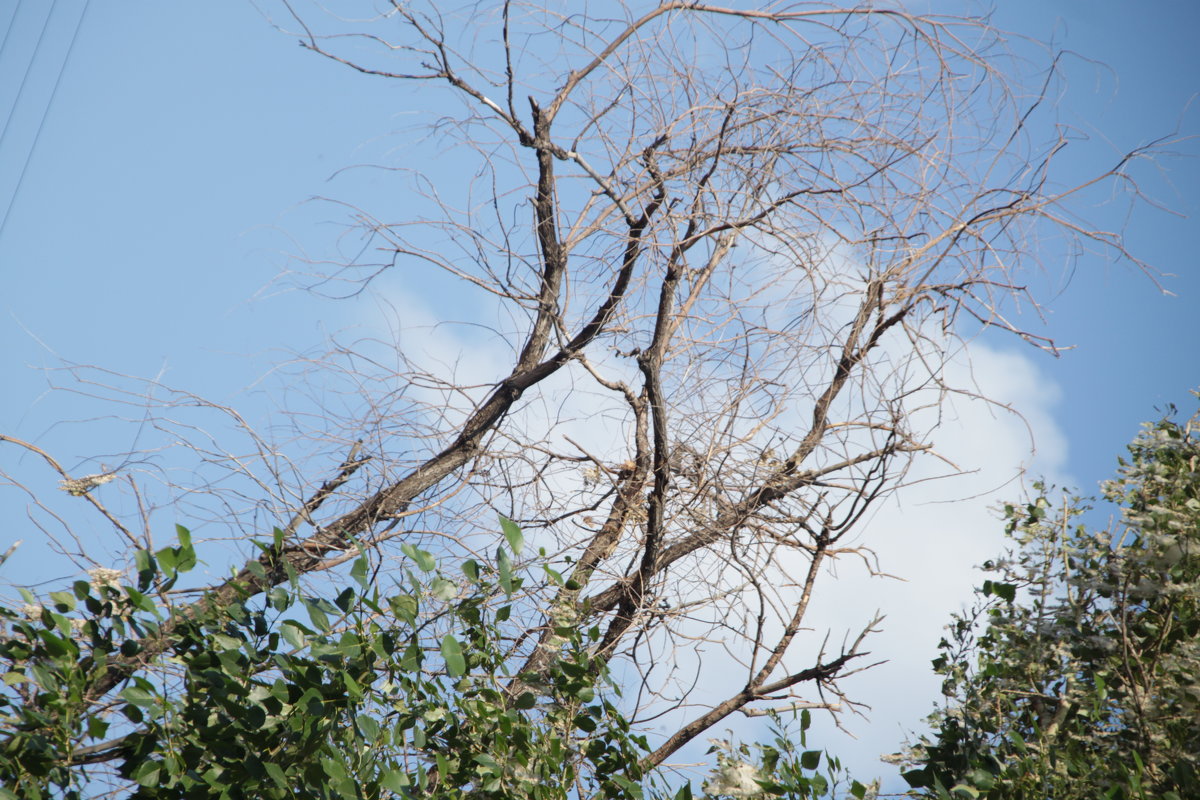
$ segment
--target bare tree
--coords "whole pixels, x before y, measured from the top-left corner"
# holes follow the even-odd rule
[[[694,2],[464,5],[413,2],[392,2],[369,28],[287,8],[278,21],[308,49],[372,77],[415,84],[429,101],[429,134],[445,154],[431,169],[401,162],[408,192],[395,209],[353,210],[363,255],[330,271],[308,269],[314,288],[365,291],[397,274],[414,286],[452,278],[457,302],[475,309],[472,319],[439,318],[423,355],[403,328],[394,342],[352,342],[304,365],[313,385],[346,387],[342,400],[291,418],[293,441],[254,433],[228,410],[252,445],[220,448],[195,429],[187,440],[201,463],[242,476],[240,484],[213,481],[174,496],[240,541],[282,529],[284,540],[195,602],[212,605],[267,590],[293,573],[314,579],[365,549],[384,566],[403,542],[463,554],[487,549],[498,512],[515,519],[552,561],[570,560],[569,583],[528,586],[527,613],[512,656],[526,674],[546,669],[555,620],[603,626],[603,653],[641,672],[631,694],[635,717],[677,709],[683,722],[647,757],[653,767],[734,712],[799,706],[852,707],[838,680],[867,663],[862,642],[877,620],[829,651],[823,622],[805,614],[829,558],[852,553],[878,568],[856,534],[871,507],[902,486],[913,459],[932,458],[930,427],[945,394],[971,390],[945,382],[944,364],[979,327],[1002,328],[1044,350],[1054,345],[1013,321],[1026,270],[1038,268],[1038,242],[1056,237],[1127,259],[1119,234],[1092,229],[1069,210],[1073,193],[1101,181],[1132,188],[1126,154],[1081,186],[1059,184],[1054,165],[1071,132],[1052,123],[1055,69],[1031,76],[985,19],[916,15],[897,8],[804,2],[724,7]],[[196,606],[179,603],[175,615],[90,690],[97,704],[162,652],[163,637]],[[693,652],[700,646],[725,649],[727,697],[698,697]],[[150,512],[121,519],[78,485],[124,543],[149,542]],[[342,465],[322,475],[316,456],[339,449]],[[196,399],[173,394],[162,405],[178,409]],[[487,357],[448,363],[475,348]],[[156,412],[151,424],[168,428],[172,417]],[[133,405],[155,406],[135,391]]]

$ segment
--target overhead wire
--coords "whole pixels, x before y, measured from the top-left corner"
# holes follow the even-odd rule
[[[85,0],[84,7],[77,21],[63,61],[59,69],[47,103],[43,110],[33,141],[27,153],[16,184],[11,194],[2,219],[0,219],[0,237],[2,237],[11,213],[40,139],[42,132],[74,50],[84,20],[90,7],[90,0]],[[54,0],[28,66],[16,99],[13,104],[14,110],[24,90],[28,77],[57,4],[57,0]],[[0,152],[3,152],[3,139],[9,129],[7,122],[4,131],[0,136]]]
[[[6,50],[12,31],[15,26],[15,20],[21,8],[21,0],[18,0],[14,7],[8,23],[3,41],[0,44],[0,60],[2,60],[5,49]]]
[[[58,0],[54,0],[48,13],[43,23],[42,28],[29,61],[26,67],[17,91],[5,119],[4,127],[0,132],[0,152],[3,152],[3,144],[8,134],[12,122],[15,116],[15,111],[26,89],[33,66],[36,61],[55,10]],[[9,35],[15,26],[10,26]],[[6,33],[6,42],[9,37]],[[14,11],[14,21],[16,16]]]

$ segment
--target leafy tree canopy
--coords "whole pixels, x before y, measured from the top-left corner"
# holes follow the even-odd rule
[[[1032,503],[1004,508],[1014,549],[986,566],[995,576],[979,589],[980,601],[970,613],[956,617],[933,665],[944,678],[947,707],[933,716],[934,735],[914,749],[920,767],[905,775],[924,797],[1011,798],[1180,798],[1200,796],[1200,413],[1185,422],[1176,421],[1171,415],[1146,427],[1134,441],[1115,478],[1103,485],[1104,500],[1119,507],[1119,517],[1110,527],[1095,530],[1079,522],[1090,506],[1079,497],[1058,496],[1042,485]]]
[[[101,569],[41,604],[28,592],[23,610],[0,609],[7,631],[0,650],[6,693],[0,693],[0,720],[8,734],[0,742],[0,798],[89,798],[123,786],[132,798],[443,798],[692,797],[690,783],[672,790],[648,778],[642,762],[651,749],[618,709],[619,697],[602,660],[592,654],[600,628],[580,628],[564,609],[545,647],[553,651],[545,674],[514,677],[509,666],[524,580],[503,545],[489,565],[467,559],[449,576],[430,553],[408,545],[409,567],[388,587],[360,556],[349,571],[353,583],[327,596],[310,594],[295,578],[262,599],[193,606],[204,610],[168,626],[162,599],[197,562],[189,531],[180,527],[177,546],[139,553],[136,583],[126,585],[117,571]],[[704,791],[711,797],[779,796],[799,799],[830,796],[839,784],[840,766],[819,751],[802,749],[810,718],[806,710],[791,730],[777,721],[774,742],[753,747],[721,743],[717,769]],[[171,647],[130,680],[106,709],[88,706],[111,661],[139,657],[142,637],[168,636]],[[520,529],[505,518],[501,525],[513,550],[523,546]],[[568,584],[554,568],[541,566],[549,580]],[[865,797],[866,786],[850,782],[851,796]],[[283,543],[281,537],[260,545],[267,554]]]

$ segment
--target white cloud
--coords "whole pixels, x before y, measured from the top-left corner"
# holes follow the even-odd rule
[[[886,615],[882,631],[869,639],[870,660],[887,662],[844,682],[851,699],[871,706],[867,718],[842,717],[849,736],[816,716],[808,747],[830,750],[861,779],[891,774],[885,785],[896,786],[893,768],[878,761],[879,755],[897,750],[908,733],[917,730],[939,696],[940,681],[929,666],[950,615],[968,603],[981,578],[975,567],[1002,550],[1002,524],[993,509],[1001,500],[1019,499],[1031,477],[1067,484],[1065,439],[1054,417],[1061,392],[1034,362],[1036,351],[1001,351],[978,340],[945,366],[944,384],[967,388],[979,396],[952,394],[916,413],[915,430],[931,430],[933,443],[944,461],[920,460],[907,477],[909,484],[880,504],[855,541],[875,551],[881,570],[897,578],[871,577],[858,558],[843,555],[818,582],[805,626],[813,629],[794,644],[795,665],[806,666],[829,630],[829,651],[835,654],[844,636],[852,638],[878,611]],[[587,382],[563,373],[543,388],[544,394],[509,420],[537,437],[553,427],[555,444],[563,445],[563,433],[605,458],[624,438],[615,434],[621,404],[603,411],[613,402]],[[481,386],[497,378],[496,368],[512,360],[502,340],[481,330],[479,337],[458,326],[440,325],[417,301],[392,295],[401,344],[456,372],[461,380]],[[701,645],[705,652],[660,650],[673,663],[656,665],[657,676],[675,669],[687,684],[699,664],[698,680],[689,696],[707,703],[723,699],[731,689],[729,675],[741,674],[719,643]],[[697,713],[695,708],[659,719],[663,732]],[[699,761],[702,749],[691,747],[677,755],[684,761]],[[750,723],[740,716],[726,723],[747,736]],[[561,479],[546,476],[560,492],[574,489]],[[542,536],[530,531],[535,547]]]
[[[828,581],[817,590],[809,619],[813,626],[855,631],[878,610],[886,616],[882,632],[871,637],[868,649],[888,662],[846,682],[853,698],[872,706],[867,719],[846,717],[843,722],[856,741],[837,731],[815,744],[829,749],[865,778],[892,769],[876,761],[879,754],[894,751],[908,732],[918,729],[940,695],[940,680],[929,666],[951,613],[968,604],[981,578],[976,566],[1001,552],[1004,527],[993,508],[1001,501],[1020,498],[1029,481],[1043,476],[1056,483],[1070,482],[1064,471],[1067,457],[1065,438],[1053,416],[1061,392],[1026,353],[999,351],[978,342],[970,346],[970,365],[963,358],[948,367],[949,383],[959,386],[974,382],[981,394],[1011,406],[1013,413],[982,400],[959,396],[948,398],[933,438],[940,454],[972,472],[909,486],[880,506],[861,537],[878,555],[881,569],[903,580],[871,577],[857,564],[842,565],[837,581]]]
[[[844,639],[850,641],[879,612],[886,615],[881,631],[867,639],[868,663],[887,661],[841,683],[851,700],[869,705],[865,718],[843,713],[841,732],[823,711],[815,712],[807,748],[829,750],[861,781],[883,776],[885,789],[898,790],[905,788],[892,767],[878,761],[881,754],[895,752],[910,733],[918,730],[940,695],[940,680],[929,665],[951,614],[971,602],[973,588],[982,581],[976,566],[1001,552],[1004,527],[993,509],[1002,500],[1020,499],[1029,479],[1043,476],[1054,482],[1065,483],[1066,442],[1053,416],[1061,392],[1034,364],[1034,353],[1002,352],[977,341],[969,346],[970,362],[963,355],[946,366],[945,383],[970,388],[994,402],[962,395],[948,395],[940,407],[917,412],[928,416],[914,427],[931,430],[938,453],[961,468],[961,472],[929,460],[911,470],[908,484],[880,505],[854,541],[876,553],[880,570],[896,577],[872,577],[857,556],[842,555],[818,580],[803,630],[788,655],[793,668],[815,664],[818,650],[825,641],[827,659],[836,655]],[[723,699],[744,682],[745,670],[736,666],[719,642],[700,645],[700,652],[664,649],[685,681],[697,678],[689,697],[709,705]],[[761,721],[734,715],[719,725],[747,741],[762,738]],[[700,712],[696,708],[663,716],[657,726],[664,734]],[[692,744],[671,759],[677,763],[703,762],[703,745]],[[820,700],[812,690],[800,687],[807,700]]]

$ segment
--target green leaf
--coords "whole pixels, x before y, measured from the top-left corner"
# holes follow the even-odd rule
[[[1015,584],[1011,584],[986,580],[983,585],[982,592],[985,596],[997,596],[1009,603],[1013,603],[1015,600],[1017,587]]]
[[[440,577],[434,579],[431,585],[431,592],[435,598],[443,601],[447,601],[453,599],[459,595],[459,587],[452,581]]]
[[[102,739],[107,733],[110,723],[95,716],[89,716],[87,719],[87,735],[92,738],[98,739]]]
[[[268,596],[271,607],[279,611],[284,611],[291,607],[291,596],[287,589],[281,586],[276,586],[269,591]]]
[[[693,795],[690,783],[687,783],[678,789],[672,800],[693,800]]]
[[[986,791],[992,788],[996,782],[995,777],[988,770],[976,768],[967,773],[965,777],[970,781],[973,786]]]
[[[365,716],[358,716],[355,721],[358,728],[363,737],[369,742],[373,742],[379,738],[380,730],[379,724],[373,717]]]
[[[318,718],[324,716],[325,710],[325,704],[324,699],[319,691],[314,688],[310,688],[302,695],[295,705],[298,710],[313,717]]]
[[[120,692],[120,696],[125,700],[130,703],[137,706],[144,707],[152,706],[156,699],[154,693],[140,686],[132,685],[127,687]]]
[[[397,794],[404,795],[404,790],[411,784],[408,775],[404,772],[394,769],[390,769],[383,772],[380,776],[380,785],[385,789]]]
[[[618,774],[610,778],[615,782],[626,792],[627,796],[635,798],[639,800],[643,797],[643,794],[641,786],[631,781],[627,778]]]
[[[321,765],[323,769],[329,777],[336,779],[343,779],[349,777],[345,767],[341,762],[333,759],[322,759]]]
[[[131,587],[124,587],[134,608],[158,616],[158,611],[153,601],[148,597],[142,593]]]
[[[155,561],[153,556],[148,550],[138,549],[134,555],[135,564],[136,568],[139,573],[145,573],[152,572],[155,568]]]
[[[357,595],[353,588],[347,586],[338,596],[334,602],[338,609],[347,614],[352,607]]]
[[[822,754],[822,751],[811,750],[801,753],[801,766],[805,769],[810,770],[814,770],[818,768]]]
[[[503,591],[510,596],[513,594],[513,582],[512,565],[510,557],[502,545],[501,546],[497,548],[496,557],[498,573],[498,582]]]
[[[187,572],[194,568],[197,560],[193,546],[190,531],[185,527],[181,525],[176,525],[176,532],[179,543],[177,568],[179,572]]]
[[[318,632],[326,633],[332,628],[327,615],[318,602],[310,598],[304,598],[303,602],[308,613],[310,620]]]
[[[148,787],[157,785],[160,781],[161,762],[150,760],[144,760],[133,771],[131,776],[139,785]]]
[[[57,636],[48,630],[42,630],[37,633],[39,637],[43,642],[46,649],[52,657],[58,658],[69,655],[74,655],[75,646],[66,639]]]
[[[215,650],[221,651],[240,650],[243,642],[240,638],[217,633],[219,634],[212,634],[212,642]]]
[[[156,554],[156,558],[162,570],[166,575],[171,576],[177,572],[178,560],[176,552],[177,548],[167,547],[159,550]]]
[[[301,625],[291,620],[285,620],[280,627],[280,632],[284,639],[294,648],[300,649],[307,646],[307,639],[305,631]]]
[[[287,790],[290,784],[286,775],[282,769],[278,764],[271,762],[265,762],[264,767],[266,772],[273,782],[281,789]]]
[[[419,607],[417,598],[411,595],[398,595],[388,599],[388,604],[392,611],[401,619],[411,625],[415,624],[417,614]]]
[[[522,550],[524,546],[524,540],[522,531],[517,524],[502,514],[499,517],[501,527],[505,537],[509,544],[514,554],[519,554]]]
[[[350,572],[352,578],[364,589],[369,589],[368,579],[369,567],[367,557],[361,556],[353,562]]]
[[[132,704],[126,704],[119,709],[123,715],[134,724],[140,724],[144,721],[144,716],[138,707]]]
[[[403,553],[413,560],[419,569],[425,572],[433,572],[436,568],[436,561],[431,554],[410,544],[403,544],[399,547]]]
[[[461,646],[452,634],[447,633],[441,641],[441,651],[448,674],[452,677],[462,676],[466,671],[466,663]]]

